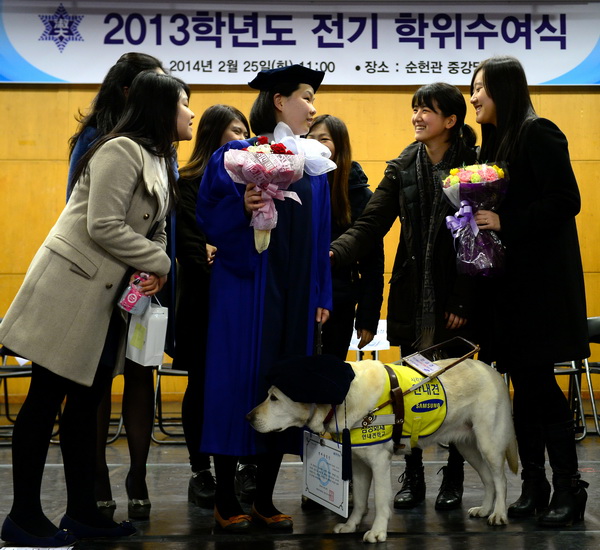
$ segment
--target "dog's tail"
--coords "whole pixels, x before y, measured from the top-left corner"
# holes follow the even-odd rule
[[[518,456],[517,443],[515,435],[512,429],[513,432],[509,440],[508,446],[506,450],[506,458],[510,469],[514,474],[518,474]]]

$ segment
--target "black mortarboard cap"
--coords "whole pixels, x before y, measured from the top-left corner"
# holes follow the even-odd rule
[[[271,369],[267,375],[267,383],[276,386],[295,402],[339,405],[344,401],[355,374],[351,366],[334,355],[325,355],[311,356],[294,356],[277,362]]]
[[[321,71],[317,71],[297,64],[282,67],[260,71],[252,81],[247,84],[252,88],[263,91],[271,90],[274,86],[282,82],[288,82],[294,84],[298,84],[303,83],[311,85],[315,93],[319,87],[324,77],[325,73]]]

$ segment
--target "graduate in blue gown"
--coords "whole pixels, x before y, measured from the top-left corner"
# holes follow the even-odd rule
[[[272,496],[283,453],[300,453],[302,435],[296,430],[275,434],[257,434],[245,420],[245,415],[267,396],[266,372],[279,360],[295,355],[313,355],[316,323],[326,321],[332,304],[331,273],[329,258],[330,218],[329,189],[325,172],[335,168],[327,149],[317,142],[298,138],[307,133],[316,112],[312,101],[325,74],[297,65],[259,72],[249,86],[261,91],[251,110],[250,121],[253,133],[268,136],[269,142],[286,131],[306,156],[304,176],[288,188],[299,196],[301,203],[288,198],[274,201],[278,216],[277,225],[271,232],[268,248],[260,253],[255,243],[254,228],[250,226],[252,212],[264,206],[260,191],[252,184],[235,183],[224,169],[225,151],[246,148],[252,141],[232,141],[216,151],[209,162],[200,185],[197,207],[198,221],[207,238],[218,250],[211,274],[203,434],[201,450],[213,455],[217,482],[215,501],[215,526],[228,531],[246,531],[253,521],[273,529],[292,529],[292,517],[281,514],[273,504]],[[235,495],[234,478],[238,456],[255,455],[257,469],[257,489],[251,516],[245,515]]]

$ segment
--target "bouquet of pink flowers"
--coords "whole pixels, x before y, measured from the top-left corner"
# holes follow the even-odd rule
[[[253,183],[261,190],[261,197],[265,204],[262,208],[253,212],[250,225],[254,228],[255,247],[259,253],[267,249],[270,241],[270,232],[277,224],[277,211],[272,199],[282,200],[289,198],[301,203],[297,194],[286,189],[293,183],[301,179],[304,169],[304,156],[290,151],[283,143],[275,143],[269,144],[266,137],[262,136],[257,138],[257,144],[243,149],[231,149],[225,152],[224,159],[224,165],[227,172],[235,182],[244,184]]]
[[[459,273],[471,275],[491,276],[502,272],[504,265],[504,247],[495,231],[489,230],[480,230],[472,216],[478,209],[493,210],[499,206],[507,190],[508,175],[503,163],[499,163],[471,165],[453,169],[446,175],[442,177],[442,186],[445,195],[452,205],[458,209],[455,215],[446,217],[446,223],[457,243],[457,267]]]

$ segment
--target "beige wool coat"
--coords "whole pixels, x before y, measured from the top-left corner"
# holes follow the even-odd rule
[[[97,150],[78,182],[67,205],[33,259],[20,289],[0,325],[0,342],[13,351],[72,381],[88,386],[92,384],[103,348],[110,319],[130,268],[154,273],[160,276],[167,275],[171,262],[166,252],[165,217],[168,207],[165,160],[157,158],[128,138],[120,137],[108,141]],[[122,331],[116,371],[120,370],[124,361],[126,317],[123,313]],[[156,223],[156,229],[151,241],[146,237]]]

